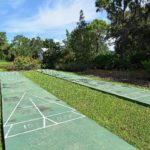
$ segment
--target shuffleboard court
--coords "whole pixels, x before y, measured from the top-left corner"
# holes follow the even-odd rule
[[[5,150],[114,150],[133,150],[137,148],[135,148],[117,136],[113,134],[104,128],[96,124],[96,123],[63,102],[53,95],[49,93],[23,76],[16,72],[4,72],[0,73],[1,85],[2,103],[3,125],[5,145]]]
[[[99,81],[77,75],[64,72],[60,71],[45,69],[40,69],[42,70],[38,70],[38,71],[48,75],[62,79],[78,84],[89,87],[93,89],[95,89],[104,92],[121,97],[125,98],[131,101],[135,102],[148,106],[150,106],[150,90],[148,90],[132,87],[125,86],[117,84],[104,81]]]

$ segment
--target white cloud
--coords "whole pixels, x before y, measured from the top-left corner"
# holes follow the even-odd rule
[[[85,19],[89,21],[95,18],[96,16],[95,0],[68,0],[66,3],[64,0],[60,0],[52,1],[49,0],[45,5],[41,6],[36,14],[28,18],[21,19],[17,19],[13,18],[13,20],[9,20],[6,25],[6,28],[7,32],[25,32],[32,33],[36,32],[40,33],[44,32],[71,24],[72,24],[78,21],[79,15],[79,11],[82,9],[84,11],[86,19],[85,17]],[[16,1],[16,6],[19,5],[19,0],[8,0],[11,1]],[[24,0],[20,0],[22,1]],[[18,5],[17,3],[18,1]]]

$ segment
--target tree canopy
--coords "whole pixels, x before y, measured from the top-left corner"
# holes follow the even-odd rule
[[[75,28],[71,31],[66,30],[66,39],[63,40],[63,44],[52,39],[41,39],[40,37],[32,38],[31,39],[22,35],[16,35],[10,44],[7,40],[6,32],[0,32],[0,59],[4,59],[13,61],[17,56],[29,57],[35,59],[39,59],[39,54],[43,54],[42,66],[46,68],[58,68],[62,69],[67,68],[77,68],[78,70],[82,68],[86,69],[91,67],[105,69],[117,69],[148,68],[143,65],[150,66],[150,37],[149,39],[150,32],[150,3],[146,0],[96,0],[95,2],[98,14],[101,11],[106,11],[108,21],[97,19],[89,22],[85,20],[84,10],[79,11],[79,20]],[[115,51],[110,51],[107,43],[112,40],[113,38],[114,43]],[[41,50],[45,47],[46,51]]]
[[[93,22],[89,23],[87,23],[84,19],[84,14],[82,10],[80,11],[79,22],[77,23],[77,27],[69,34],[67,34],[67,43],[65,44],[69,44],[70,50],[71,48],[75,55],[75,60],[78,61],[86,62],[90,61],[96,57],[100,52],[106,50],[107,48],[105,44],[105,40],[107,26],[106,22],[99,20],[94,20]]]
[[[108,15],[108,19],[111,21],[107,36],[115,39],[115,42],[116,52],[120,54],[121,58],[122,58],[129,54],[141,51],[145,53],[149,53],[150,41],[149,34],[150,36],[150,3],[148,3],[148,0],[96,0],[96,4],[97,10],[98,11],[106,10]]]

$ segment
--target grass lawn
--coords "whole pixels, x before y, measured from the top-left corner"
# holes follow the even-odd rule
[[[0,71],[6,71],[6,66],[10,64],[12,62],[8,62],[4,60],[0,60]]]
[[[127,101],[117,97],[102,93],[98,91],[94,90],[66,81],[45,75],[35,71],[29,71],[27,72],[22,72],[22,74],[38,84],[45,89],[75,108],[90,118],[94,120],[99,124],[103,126],[114,133],[114,134],[118,135],[128,142],[129,143],[142,150],[150,150],[150,114],[150,108],[146,107],[130,102]]]

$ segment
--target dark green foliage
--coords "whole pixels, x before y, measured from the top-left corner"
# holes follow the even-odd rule
[[[40,53],[42,46],[43,48],[43,41],[39,38],[41,37],[34,38],[30,40],[30,39],[22,35],[18,35],[14,37],[13,41],[10,43],[9,44],[7,40],[6,33],[4,32],[0,32],[0,59],[4,59],[8,61],[13,61],[16,57],[20,56],[24,56],[28,57],[27,56],[37,59],[38,57],[39,51]]]
[[[95,67],[99,69],[107,69],[105,70],[109,69],[113,69],[116,68],[116,63],[118,60],[118,56],[112,53],[113,54],[109,53],[111,54],[104,54],[100,55],[95,58],[94,63]]]
[[[55,40],[50,39],[46,39],[44,42],[44,47],[48,49],[44,54],[43,56],[43,60],[42,64],[43,68],[55,68],[56,64],[58,63],[60,58],[61,58],[62,54],[62,48],[60,44],[61,43],[55,42],[53,41]]]
[[[97,19],[88,24],[89,29],[90,27],[91,33],[92,31],[94,35],[95,47],[97,53],[106,53],[104,52],[108,51],[108,49],[105,43],[105,39],[107,32],[107,28],[108,30],[109,26],[106,22],[102,20],[97,20]]]
[[[84,13],[82,9],[80,12],[79,22],[77,24],[79,28],[83,28],[86,27],[86,23]]]
[[[60,68],[61,70],[72,71],[82,71],[87,69],[95,67],[93,66],[95,65],[91,62],[86,63],[80,62],[71,62],[66,64]]]
[[[94,36],[93,32],[89,31],[89,28],[86,28],[82,29],[78,28],[74,30],[71,34],[71,41],[70,39],[71,46],[73,50],[73,51],[75,54],[76,61],[83,61],[81,62],[85,63],[93,59],[93,58],[96,54],[96,49],[94,47],[96,44],[94,40]]]
[[[103,69],[110,70],[114,69],[119,70],[131,70],[142,69],[144,68],[145,70],[145,67],[143,67],[143,63],[141,63],[145,60],[149,60],[150,56],[148,55],[143,54],[145,53],[137,53],[127,56],[126,57],[126,58],[122,60],[124,61],[120,60],[120,59],[119,55],[115,53],[107,53],[105,54],[101,54],[95,58],[94,62],[94,66],[99,69]]]
[[[121,70],[130,69],[130,67],[131,67],[129,58],[128,58],[123,61],[124,62],[120,61],[119,57],[120,56],[114,53],[108,53],[106,54],[102,54],[96,57],[94,61],[94,64],[95,68],[107,70],[114,70],[112,69]]]
[[[145,70],[149,73],[150,73],[150,59],[148,60],[146,60],[142,62],[142,64]]]
[[[31,57],[37,59],[39,56],[39,54],[41,50],[43,47],[43,40],[39,37],[35,38],[32,38],[30,41],[30,46],[29,44],[30,48],[30,50],[32,53],[31,52]]]
[[[108,18],[110,19],[111,23],[107,36],[108,38],[110,37],[115,39],[116,52],[119,54],[122,61],[123,63],[123,59],[134,52],[138,53],[139,52],[145,52],[145,53],[149,52],[150,42],[150,37],[149,39],[150,31],[150,3],[148,3],[148,0],[140,1],[142,0],[96,0],[96,5],[98,9],[98,11],[102,10],[106,10],[108,14]]]
[[[7,39],[6,34],[5,32],[0,32],[0,59],[3,60],[4,59],[5,60],[9,60],[11,56],[10,55],[10,51],[9,53],[10,48],[10,44],[9,46]]]
[[[7,41],[6,32],[0,32],[0,46],[4,45]]]
[[[54,42],[51,38],[51,40],[46,39],[44,42],[44,47],[48,49],[44,54],[43,65],[44,68],[53,68],[67,70],[77,71],[87,69],[93,67],[92,61],[99,55],[99,54],[104,53],[107,51],[107,47],[105,43],[105,39],[104,38],[106,34],[106,30],[107,26],[106,22],[98,20],[95,20],[91,23],[87,23],[84,19],[84,15],[82,9],[80,12],[79,23],[78,21],[77,26],[70,34],[67,29],[66,32],[66,39],[62,42],[64,42],[64,46],[63,47],[58,43]]]
[[[87,63],[92,61],[96,56],[104,51],[107,51],[107,46],[106,46],[104,38],[106,34],[107,25],[105,21],[98,20],[94,20],[92,23],[86,24],[84,20],[83,19],[85,19],[81,16],[83,12],[80,14],[80,18],[82,18],[83,18],[82,20],[80,19],[79,20],[78,26],[76,28],[70,35],[70,45],[73,50],[75,54],[76,61],[79,62]]]
[[[73,71],[87,69],[93,67],[92,61],[100,54],[103,53],[105,53],[108,49],[105,43],[106,30],[108,26],[105,21],[98,20],[94,20],[94,21],[90,23],[86,23],[86,22],[84,19],[84,15],[82,9],[80,12],[79,23],[78,21],[77,26],[70,34],[67,30],[66,37],[67,35],[67,39],[64,41],[65,47],[64,46],[65,51],[64,60],[67,58],[67,60],[65,61],[62,69],[71,70],[75,70]],[[70,56],[70,60],[68,57],[68,56]]]
[[[15,36],[13,40],[11,45],[12,47],[12,55],[14,55],[14,57],[19,56],[27,56],[31,57],[32,54],[30,48],[30,39],[27,39],[29,38],[22,36],[24,35],[19,35]]]
[[[21,35],[17,35],[16,37],[15,35],[13,42],[12,40],[11,48],[12,48],[11,52],[15,59],[16,56],[24,56],[28,57],[27,56],[37,59],[38,57],[39,51],[40,53],[42,46],[43,48],[43,42],[40,37],[30,39]]]
[[[133,68],[133,69],[137,69],[141,68],[142,70],[143,66],[142,62],[145,61],[149,60],[150,56],[150,55],[148,52],[147,54],[142,52],[138,53],[137,53],[130,55],[130,62]]]
[[[94,39],[94,35],[92,31],[90,31],[90,29],[87,25],[87,24],[84,19],[84,15],[82,9],[80,12],[79,22],[77,24],[78,26],[71,32],[69,42],[70,46],[72,49],[75,55],[76,62],[81,62],[86,63],[91,60],[94,54],[95,49],[91,46],[93,46],[96,44],[94,43],[93,45],[94,40],[92,39]]]

